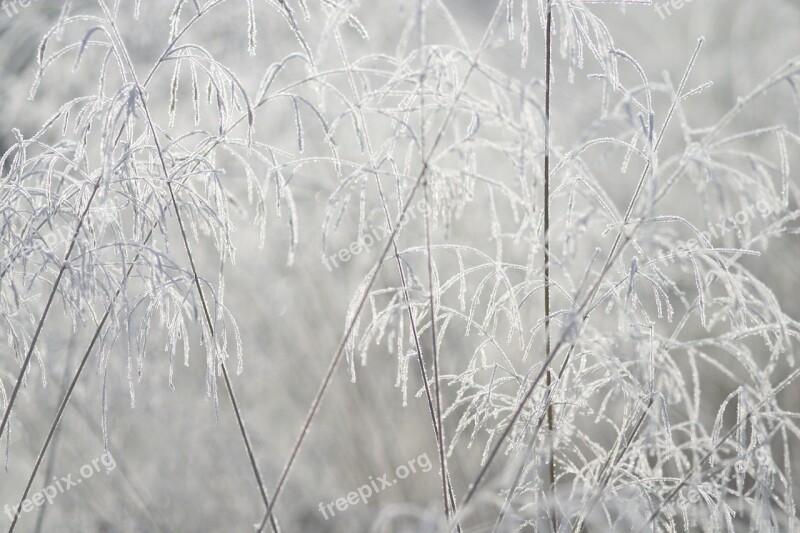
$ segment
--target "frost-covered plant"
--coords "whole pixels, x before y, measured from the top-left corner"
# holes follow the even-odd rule
[[[166,353],[172,378],[173,359],[182,355],[187,365],[196,338],[205,352],[207,393],[216,402],[219,379],[230,396],[265,510],[257,527],[276,530],[281,498],[338,370],[357,383],[371,357],[394,356],[401,403],[424,401],[438,460],[441,498],[435,520],[416,516],[419,530],[571,531],[590,530],[787,530],[797,527],[791,449],[800,429],[778,396],[798,377],[793,355],[799,324],[781,310],[776,296],[754,269],[759,255],[778,236],[796,233],[798,189],[791,172],[797,155],[800,58],[792,59],[713,123],[697,123],[689,109],[709,96],[711,84],[697,70],[701,39],[677,82],[666,72],[658,80],[615,42],[593,2],[575,0],[495,1],[480,39],[468,39],[450,6],[439,0],[413,2],[392,54],[362,54],[354,41],[374,39],[355,2],[268,2],[294,47],[253,79],[216,60],[199,27],[233,0],[177,1],[171,8],[164,52],[144,67],[132,52],[131,37],[142,10],[161,11],[157,4],[66,3],[55,25],[42,39],[32,96],[67,65],[96,81],[91,92],[71,98],[31,137],[14,130],[15,143],[1,159],[2,328],[13,350],[3,365],[19,368],[15,382],[0,384],[6,438],[16,397],[35,358],[46,376],[42,331],[59,303],[73,330],[94,332],[27,484],[26,495],[81,373],[92,354],[103,376],[114,349],[126,353],[131,404],[149,354]],[[320,238],[324,260],[340,246],[367,250],[372,263],[352,297],[341,337],[273,490],[268,491],[238,407],[227,366],[233,351],[239,373],[247,362],[234,317],[243,312],[225,303],[225,269],[234,259],[232,211],[252,210],[263,241],[274,211],[288,222],[288,264],[295,262],[303,212],[291,188],[313,172],[335,180],[323,214]],[[586,91],[593,117],[573,139],[560,132],[568,88]],[[243,49],[256,54],[259,16],[252,0],[242,3]],[[763,121],[758,108],[765,99],[785,99],[786,123]],[[503,69],[495,56],[506,46],[524,70]],[[721,404],[703,386],[711,376],[722,386]],[[381,527],[392,529],[409,518],[387,512]],[[542,64],[543,79],[525,73],[531,64]],[[195,249],[212,242],[214,258]]]
[[[44,381],[46,370],[38,340],[55,305],[61,305],[74,330],[83,324],[96,328],[48,436],[24,494],[24,500],[70,396],[91,354],[95,354],[97,370],[105,376],[112,347],[121,345],[127,357],[131,405],[135,402],[135,384],[143,375],[147,351],[154,351],[152,328],[162,328],[172,387],[173,358],[180,351],[188,365],[192,337],[196,336],[205,350],[207,394],[217,403],[217,382],[220,377],[232,401],[265,506],[268,500],[236,402],[226,365],[232,352],[241,373],[242,348],[234,319],[224,302],[224,268],[234,258],[229,211],[236,206],[227,185],[226,169],[244,169],[249,196],[263,225],[272,181],[255,179],[260,164],[273,176],[279,211],[289,193],[279,167],[284,158],[299,165],[297,155],[253,138],[256,111],[276,99],[289,99],[297,109],[297,97],[292,90],[269,91],[291,57],[273,65],[255,101],[236,75],[202,46],[185,41],[195,27],[227,3],[223,0],[200,3],[177,1],[169,18],[169,39],[163,51],[145,72],[133,61],[122,26],[121,1],[110,6],[101,1],[78,6],[66,1],[55,25],[43,37],[37,52],[38,73],[30,97],[61,63],[96,72],[94,92],[69,99],[31,138],[14,129],[15,144],[2,156],[3,256],[1,298],[3,329],[20,370],[9,394],[0,382],[3,413],[0,434],[10,435],[10,414],[35,355]],[[201,236],[212,241],[217,252],[217,283],[200,276],[192,248]],[[179,96],[188,97],[191,120],[175,125]],[[250,3],[248,50],[255,52],[256,32]],[[275,9],[297,32],[292,13],[278,4]],[[138,20],[141,6],[138,0],[126,15]],[[313,64],[302,50],[295,60]],[[155,89],[166,93],[168,98],[151,98]],[[168,124],[157,123],[156,116],[168,116]],[[66,239],[48,239],[55,232]],[[45,299],[28,296],[41,292]]]
[[[416,48],[407,45],[384,71],[373,66],[385,57],[345,62],[347,70],[359,72],[364,88],[353,120],[368,163],[338,187],[328,219],[341,220],[344,209],[359,200],[356,241],[364,242],[364,228],[387,221],[392,238],[354,298],[345,333],[278,486],[279,491],[344,351],[354,380],[357,356],[364,365],[375,342],[398,356],[398,382],[405,394],[410,368],[419,366],[439,448],[451,453],[478,440],[484,448],[482,464],[457,513],[445,455],[441,454],[444,514],[457,524],[494,503],[500,513],[494,528],[551,527],[560,530],[587,527],[732,529],[735,516],[762,530],[796,523],[789,451],[794,424],[775,396],[796,377],[780,373],[789,364],[798,325],[780,310],[772,293],[741,261],[775,236],[794,231],[796,187],[790,186],[789,144],[800,140],[787,124],[737,128],[739,116],[782,84],[793,89],[800,73],[797,60],[790,62],[712,126],[693,126],[683,110],[708,84],[691,84],[700,43],[677,86],[669,77],[653,83],[631,55],[617,48],[603,22],[579,2],[539,3],[540,22],[547,36],[555,31],[570,80],[583,68],[588,50],[598,71],[589,78],[601,86],[600,116],[569,149],[548,144],[550,80],[521,83],[481,61],[504,7],[511,38],[516,8],[521,10],[523,51],[531,35],[527,6],[501,1],[478,49],[472,55],[455,28],[456,46],[431,42],[424,30],[427,17],[453,18],[441,3],[423,3],[404,35],[420,34]],[[711,423],[702,406],[699,368],[722,373],[735,387]],[[418,193],[428,204],[422,235],[398,251],[400,220]],[[663,198],[689,190],[703,201],[697,217],[663,211]],[[736,220],[739,213],[751,213],[721,245],[710,241],[709,222]],[[377,171],[394,175],[398,192],[394,217],[389,216]],[[516,474],[499,478],[489,490],[481,486],[504,451]],[[771,155],[743,152],[734,145],[755,136],[772,138]],[[625,208],[618,208],[608,189],[634,169],[638,177],[630,181]],[[385,262],[398,264],[398,275],[388,287],[376,287],[377,273]],[[474,212],[489,213],[489,227],[476,228],[468,218]],[[676,129],[684,142],[665,151],[663,143]],[[366,108],[380,114],[368,130],[361,115]],[[431,224],[442,228],[442,243],[431,244]],[[383,118],[382,150],[376,155],[373,143]],[[736,421],[723,422],[731,404],[738,405]],[[443,428],[443,417],[455,419],[451,432]],[[452,391],[442,408],[442,386]],[[370,193],[380,206],[370,213]]]

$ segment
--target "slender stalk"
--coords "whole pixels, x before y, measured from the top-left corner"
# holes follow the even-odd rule
[[[42,461],[51,442],[75,387],[91,352],[106,322],[115,302],[138,259],[141,254],[137,253],[116,294],[110,303],[102,320],[96,329],[92,340],[70,385],[59,409],[28,480],[25,490],[20,502],[24,501],[28,494]],[[223,362],[222,369],[226,384],[237,419],[240,430],[259,488],[265,507],[269,505],[265,490],[246,431],[226,368]],[[24,375],[25,369],[29,363],[34,346],[40,332],[59,282],[71,253],[77,236],[99,185],[98,181],[79,222],[62,266],[44,312],[41,318],[24,363],[20,378]],[[191,26],[211,9],[221,4],[223,0],[205,6],[177,33],[148,73],[143,84],[136,83],[144,105],[142,88],[148,84],[155,72],[157,67],[167,55],[174,45]],[[153,125],[149,118],[149,114],[145,108],[152,134],[156,143],[170,191],[172,204],[175,202],[174,191],[164,164],[163,155],[160,149]],[[192,264],[194,279],[199,288],[199,283],[192,255],[186,240],[186,236],[178,211],[178,217],[181,224],[182,235]],[[0,436],[7,421],[20,382],[19,378],[7,408],[0,430]],[[149,241],[156,227],[156,222],[142,243],[144,247]],[[272,517],[271,525],[274,532],[279,533],[276,521]],[[209,318],[207,306],[201,290],[200,292],[207,318]],[[113,27],[114,23],[104,5],[100,3]],[[124,125],[114,143],[118,143],[124,130]],[[15,516],[10,531],[14,529],[19,516]],[[243,118],[236,121],[229,130],[242,122]],[[128,57],[127,59],[132,72],[135,78],[135,73]],[[8,266],[0,276],[6,273]],[[212,333],[214,328],[209,324]]]
[[[156,218],[147,235],[142,242],[140,250],[134,257],[115,294],[111,300],[95,332],[74,376],[60,405],[55,418],[51,425],[48,435],[41,449],[30,475],[24,492],[20,500],[20,506],[27,496],[57,429],[59,425],[65,409],[72,398],[72,394],[81,375],[84,367],[113,309],[115,303],[125,285],[133,269],[141,256],[141,250],[146,247],[153,235],[158,225],[158,221],[162,218],[164,213],[171,205],[167,204],[162,209],[160,216]],[[254,461],[248,440],[245,441],[251,461]],[[15,518],[9,531],[13,533],[18,517]],[[273,533],[278,533],[277,523],[272,522]],[[238,416],[238,410],[234,402],[235,408]]]
[[[52,424],[45,442],[41,449],[34,467],[30,475],[24,492],[20,502],[20,506],[27,496],[43,459],[50,444],[79,377],[92,350],[102,330],[114,303],[139,256],[138,252],[126,274],[120,287],[108,307],[104,316],[95,332],[89,347],[86,352],[58,410],[56,418]],[[80,218],[61,268],[33,338],[21,372],[11,396],[0,429],[0,436],[8,418],[22,378],[29,363],[37,339],[40,333],[59,283],[70,257],[80,230],[101,182],[102,175],[95,185],[86,207]],[[198,13],[172,41],[148,74],[144,84],[148,84],[157,67],[174,44],[203,13]],[[9,531],[13,531],[20,515],[15,515]],[[155,229],[155,224],[144,241],[145,246],[149,240]],[[124,130],[124,124],[115,140],[115,146],[119,141]],[[10,268],[9,264],[0,276],[4,275]],[[215,6],[219,3],[210,5],[209,9]],[[37,229],[43,226],[43,221]]]
[[[537,425],[530,438],[526,455],[520,465],[498,516],[492,529],[492,533],[498,532],[503,523],[508,509],[514,497],[516,490],[519,486],[526,466],[530,461],[533,455],[535,448],[535,443],[542,425],[545,416],[540,416],[538,420]]]
[[[100,176],[94,185],[86,205],[79,218],[67,251],[65,255],[42,314],[38,322],[20,371],[9,399],[0,424],[0,436],[2,436],[8,421],[23,379],[28,367],[37,342],[40,335],[64,273],[69,264],[76,242],[101,182],[103,176]],[[155,66],[147,78],[148,82],[155,70]],[[6,273],[10,267],[10,265],[1,273],[0,277]],[[161,55],[162,60],[167,52]],[[188,29],[189,23],[184,30]]]
[[[61,402],[47,436],[37,457],[35,464],[16,509],[19,510],[27,497],[46,453],[55,436],[63,415],[76,387],[78,381],[110,315],[116,301],[124,287],[142,252],[137,252],[117,290],[98,325]],[[16,513],[8,532],[13,533],[20,515]],[[155,225],[143,241],[143,247],[149,242],[155,230]]]
[[[530,398],[554,359],[563,346],[569,345],[570,349],[562,366],[562,374],[576,346],[575,342],[566,339],[566,329],[550,351],[542,367],[521,399],[504,430],[492,449],[477,476],[470,486],[462,504],[462,508],[472,499],[488,470],[520,416]],[[583,301],[576,309],[576,315],[581,316],[576,338],[581,328],[589,318],[595,296],[611,267],[613,263],[632,239],[631,235],[624,235],[625,227],[630,218],[652,164],[652,160],[648,160],[642,173],[633,196],[629,204],[625,217],[625,221],[619,231],[607,259],[600,273]],[[662,139],[682,93],[703,41],[700,40],[687,67],[677,93],[676,97],[673,101],[664,123],[655,142],[653,152],[657,149]]]
[[[410,294],[406,275],[401,262],[400,255],[395,238],[392,242],[393,252],[403,291],[403,297],[407,307],[407,314],[409,318],[412,335],[414,340],[417,357],[429,412],[430,414],[441,467],[445,472],[444,491],[446,515],[448,506],[447,500],[449,499],[449,506],[455,508],[456,503],[452,489],[449,483],[449,475],[446,464],[443,460],[444,456],[444,442],[440,426],[437,421],[442,408],[435,407],[425,365],[415,316],[411,304]],[[377,174],[375,174],[388,228],[392,231],[392,222],[386,204],[383,191]],[[435,378],[435,388],[438,383],[438,378]],[[437,399],[438,405],[438,392]]]
[[[544,131],[544,224],[544,321],[545,355],[549,354],[551,350],[551,321],[550,266],[551,262],[550,248],[550,132],[551,93],[552,85],[552,25],[553,21],[551,0],[546,1],[545,59],[545,108]],[[549,477],[548,494],[548,502],[552,510],[547,513],[551,515],[551,524],[553,532],[557,531],[557,514],[555,501],[556,481],[554,450],[554,408],[551,402],[547,407],[547,424],[549,443],[549,452],[548,473]],[[549,370],[546,374],[546,386],[549,390],[551,386],[551,375]]]
[[[652,405],[655,398],[651,397],[638,419],[628,437],[624,438],[625,431],[621,432],[614,446],[608,455],[598,474],[599,485],[582,514],[581,514],[572,532],[581,532],[584,528],[584,521],[589,517],[602,496],[603,492],[607,486],[613,473],[613,467],[617,466],[622,459],[629,448],[631,443],[635,440]],[[625,446],[618,451],[616,450],[624,440]]]
[[[749,421],[763,406],[776,397],[778,393],[786,387],[800,375],[800,368],[794,371],[773,389],[758,404],[748,411],[723,435],[718,440],[701,459],[698,463],[691,468],[676,486],[666,496],[658,505],[652,513],[646,523],[639,528],[637,532],[642,530],[648,527],[655,522],[663,509],[667,505],[679,494],[681,489],[685,487],[698,471],[741,426]],[[713,470],[701,474],[706,475],[713,472]]]
[[[198,292],[207,326],[211,337],[214,338],[215,332],[207,301],[202,288],[184,224],[169,175],[154,125],[144,99],[144,95],[140,92],[144,114],[150,128],[165,177],[173,206],[175,211],[182,239],[190,265],[195,286]],[[265,508],[270,506],[266,490],[247,432],[227,369],[227,366],[224,361],[219,361],[223,376],[226,389],[233,407],[239,429],[258,487]],[[271,526],[277,533],[278,527],[274,517],[271,517]]]
[[[448,504],[455,508],[455,498],[448,482],[449,476],[446,469],[446,464],[442,465],[441,460],[444,456],[444,445],[441,432],[437,424],[437,411],[435,407],[429,384],[415,316],[411,304],[410,294],[406,277],[396,239],[392,239],[392,250],[403,290],[402,293],[406,306],[420,370],[432,423],[441,468],[445,469],[443,496],[445,500],[445,511],[447,515]],[[355,98],[359,99],[359,91],[342,41],[337,30],[336,34],[339,51],[346,69],[351,90]],[[388,207],[385,194],[378,173],[373,170],[373,173],[386,225],[390,232],[393,230],[393,222]],[[368,130],[368,125],[361,106],[356,106],[356,112],[359,118],[370,163],[374,165],[375,161],[374,152]],[[420,112],[422,120],[420,138],[421,154],[425,153],[423,108],[424,104],[424,69],[423,69],[420,82],[420,97],[423,104]],[[422,34],[421,19],[421,6],[418,6],[418,15],[420,19],[420,43]]]
[[[61,402],[44,443],[37,457],[34,467],[21,497],[15,516],[9,529],[9,533],[13,533],[20,515],[18,511],[27,497],[46,452],[54,437],[67,405],[75,389],[76,385],[108,319],[113,308],[114,303],[121,292],[126,280],[132,271],[139,256],[138,252],[136,257],[129,267],[112,300],[106,310],[88,346]],[[145,241],[149,240],[153,233],[152,228]]]
[[[587,299],[592,300],[600,286],[599,281],[603,279],[624,247],[631,239],[626,234],[625,228],[630,221],[644,185],[653,165],[653,160],[651,156],[647,161],[638,181],[636,187],[629,203],[623,220],[601,272],[598,281],[594,286]],[[700,39],[685,70],[677,91],[666,116],[665,120],[652,148],[652,155],[657,152],[663,137],[680,100],[691,72],[703,43],[703,39]]]
[[[85,207],[80,216],[69,246],[63,260],[57,276],[54,282],[42,314],[38,322],[22,365],[20,372],[8,401],[0,426],[0,435],[1,437],[7,424],[14,404],[23,380],[29,366],[31,358],[55,297],[64,274],[68,266],[80,232],[87,215],[98,190],[103,177],[101,175],[94,185],[92,191]]]
[[[44,521],[44,519],[48,506],[42,506],[38,512],[35,527],[35,533],[41,533]],[[60,381],[62,392],[65,394],[68,388],[68,376],[69,366],[65,361],[64,370]],[[45,472],[45,479],[48,479],[52,477],[55,464],[55,451],[50,457]],[[69,340],[67,348],[67,352],[71,352],[74,346],[76,339],[73,335]],[[56,446],[60,433],[54,434],[53,443],[54,448]]]
[[[124,45],[113,18],[103,0],[98,0],[107,18],[120,47],[120,54],[124,57],[137,88],[141,101],[143,113],[148,124],[169,191],[171,202],[174,208],[184,246],[191,268],[194,283],[200,299],[208,329],[212,339],[215,334],[208,304],[201,286],[193,254],[191,250],[182,216],[175,195],[173,186],[156,130],[143,91],[142,86],[137,78],[136,71]],[[232,384],[229,378],[224,360],[219,362],[222,371],[226,388],[233,406],[238,425],[259,490],[263,502],[266,508],[270,506],[263,480],[253,452],[243,419],[242,419]],[[277,531],[277,525],[273,518],[271,522],[273,530]]]
[[[346,343],[365,304],[381,266],[389,251],[400,227],[400,221],[404,219],[412,200],[424,177],[431,160],[449,124],[458,102],[475,70],[479,57],[495,27],[504,1],[500,0],[497,5],[489,25],[481,41],[451,105],[448,109],[433,143],[426,156],[420,172],[403,206],[386,245],[372,270],[372,273],[364,287],[362,296],[359,301],[349,324],[330,362],[304,422],[299,435],[291,449],[288,458],[273,494],[273,499],[257,531],[262,531],[287,480],[289,473],[304,442],[312,422],[317,413],[323,397],[331,381],[334,372],[342,356]]]
[[[427,263],[429,287],[428,293],[432,344],[432,353],[434,377],[434,393],[436,404],[436,424],[441,445],[439,447],[440,473],[443,486],[444,506],[445,516],[448,522],[450,521],[450,508],[447,496],[448,479],[445,453],[444,448],[444,436],[441,403],[439,360],[436,330],[436,312],[434,292],[434,275],[431,242],[431,223],[430,219],[431,205],[429,195],[429,186],[427,176],[423,184],[424,197],[427,208],[424,213],[424,217]]]
[[[291,450],[276,487],[271,505],[269,505],[260,525],[258,531],[262,531],[267,521],[272,515],[277,498],[280,494],[292,467],[309,431],[310,426],[318,411],[324,396],[332,380],[333,375],[343,354],[348,340],[355,326],[356,320],[368,298],[371,289],[380,271],[380,267],[389,251],[400,227],[400,222],[407,211],[422,179],[421,173],[409,195],[400,214],[399,218],[379,259],[374,267],[357,306],[354,314],[330,362],[304,421],[299,435]]]
[[[431,297],[430,304],[431,321],[432,325],[434,377],[436,404],[435,413],[427,378],[419,341],[413,319],[413,314],[410,304],[408,307],[417,346],[419,363],[421,368],[431,417],[437,442],[443,488],[444,508],[446,518],[449,523],[451,513],[457,512],[457,508],[445,454],[445,440],[442,417],[439,370],[438,349],[435,326],[435,309],[433,301],[432,257],[431,253],[429,221],[428,217],[431,206],[428,197],[428,179],[424,183],[424,189],[426,206],[425,219],[428,264],[429,268],[430,292]],[[425,90],[425,84],[428,64],[427,57],[423,63],[423,53],[425,38],[425,22],[423,0],[418,0],[417,8],[418,44],[417,48],[418,60],[421,66],[419,80],[419,108],[420,130],[419,134],[420,144],[421,165],[425,165],[424,156],[426,149]],[[404,282],[404,291],[407,303],[409,303],[408,290]],[[457,520],[456,525],[457,531],[461,533],[461,525]],[[399,256],[396,252],[398,266],[402,272]]]

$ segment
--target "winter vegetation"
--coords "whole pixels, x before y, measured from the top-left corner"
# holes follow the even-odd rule
[[[670,3],[627,0],[191,0],[10,0],[0,5],[0,277],[0,420],[2,528],[12,531],[374,531],[379,532],[798,531],[800,415],[798,220],[800,216],[800,6],[794,1],[704,0]]]

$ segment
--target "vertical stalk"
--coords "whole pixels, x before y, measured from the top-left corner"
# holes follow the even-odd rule
[[[429,186],[428,176],[424,175],[423,187],[426,210],[424,214],[424,219],[429,286],[429,303],[431,319],[432,352],[434,379],[435,407],[435,415],[428,386],[425,382],[426,391],[431,409],[439,456],[443,495],[445,517],[448,524],[457,510],[447,467],[442,416],[438,350],[436,330],[436,313],[434,301],[433,263],[431,245],[430,213],[432,208],[429,196]],[[425,85],[428,63],[427,58],[423,61],[424,38],[425,33],[423,0],[417,3],[418,45],[418,55],[421,66],[419,82],[420,154],[420,163],[425,170],[426,139],[425,132]],[[423,379],[427,380],[421,351],[419,347],[419,340],[414,329],[420,364],[423,375]],[[414,326],[412,309],[409,304],[408,310],[412,325]],[[456,521],[457,531],[461,533],[460,521]],[[399,255],[396,254],[399,266]]]
[[[544,318],[545,358],[551,353],[550,302],[550,160],[550,119],[552,76],[552,11],[551,0],[546,1],[545,59],[545,107],[544,130],[544,224]],[[553,499],[555,492],[554,440],[553,436],[554,424],[553,407],[551,403],[547,407],[547,424],[549,440],[549,487],[548,502],[553,508],[551,518],[553,531],[557,531],[557,519]],[[548,391],[551,386],[551,373],[546,371],[546,384]],[[544,396],[549,399],[549,394]]]
[[[450,508],[448,500],[448,478],[444,446],[445,444],[443,426],[441,403],[440,376],[439,366],[438,341],[436,333],[436,313],[434,291],[434,277],[431,238],[431,222],[430,218],[431,206],[428,187],[428,179],[426,175],[423,182],[423,189],[426,208],[424,215],[425,234],[427,258],[427,266],[429,282],[429,305],[431,320],[432,357],[433,361],[435,406],[436,410],[436,426],[440,441],[439,454],[445,515],[448,523],[450,522]]]

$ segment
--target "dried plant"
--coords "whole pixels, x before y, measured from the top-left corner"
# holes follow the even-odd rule
[[[800,328],[757,269],[771,241],[797,233],[798,189],[792,167],[800,140],[800,57],[793,58],[710,123],[691,113],[713,90],[701,70],[704,41],[699,39],[677,83],[668,72],[657,77],[613,40],[606,18],[634,16],[636,6],[610,10],[587,0],[497,1],[478,39],[468,38],[453,7],[440,0],[419,0],[405,14],[393,55],[354,45],[375,38],[358,2],[251,2],[178,0],[170,7],[152,2],[66,2],[37,48],[32,98],[62,77],[81,76],[83,93],[69,96],[31,136],[14,128],[12,144],[0,160],[0,326],[11,347],[1,362],[0,402],[7,455],[22,388],[35,366],[44,385],[51,355],[42,333],[55,326],[89,342],[60,402],[21,499],[26,499],[89,359],[103,379],[103,432],[107,449],[106,380],[114,353],[124,354],[130,403],[133,407],[150,358],[166,356],[172,388],[176,357],[188,365],[198,344],[205,359],[205,390],[217,411],[220,381],[232,404],[235,418],[262,507],[252,516],[258,529],[279,530],[279,517],[292,501],[282,499],[336,376],[345,371],[357,388],[373,359],[394,358],[400,403],[423,402],[428,415],[420,430],[437,453],[440,496],[434,513],[386,511],[375,519],[383,530],[456,531],[739,531],[786,531],[798,528],[792,449],[800,433],[795,412],[780,400],[798,376],[793,354]],[[281,230],[289,270],[317,236],[327,269],[355,271],[360,279],[344,317],[330,319],[341,334],[303,421],[289,419],[270,431],[297,435],[284,460],[270,456],[269,477],[259,468],[258,449],[234,391],[235,378],[253,357],[290,361],[294,356],[243,344],[238,322],[248,303],[225,301],[226,277],[237,257],[235,220],[254,224],[262,244]],[[226,8],[241,16],[240,53],[268,59],[259,75],[216,58],[213,26]],[[158,56],[145,62],[135,34],[158,20],[169,33]],[[321,175],[331,187],[323,208],[298,202],[295,191]],[[573,135],[564,122],[578,92],[595,115]],[[281,24],[279,38],[258,41],[262,15]],[[762,112],[765,100],[780,102],[781,122]],[[501,66],[500,49],[522,65],[519,70]],[[540,64],[543,78],[529,75],[532,64]]]

